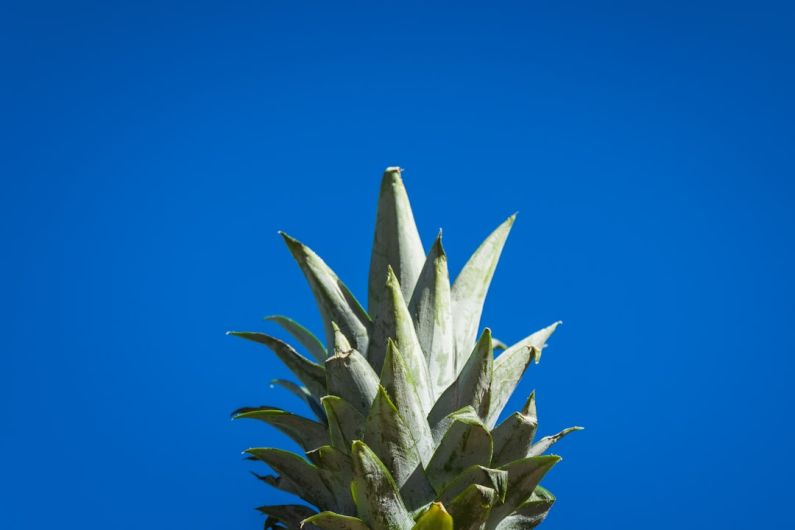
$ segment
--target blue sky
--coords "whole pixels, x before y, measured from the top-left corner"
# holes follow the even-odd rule
[[[535,387],[543,433],[576,423],[588,428],[558,444],[564,460],[545,482],[560,498],[544,529],[782,528],[790,518],[793,433],[792,408],[795,241],[793,7],[772,2],[365,2],[4,2],[0,8],[0,135],[0,238],[2,365],[0,375],[1,528],[160,529],[259,528],[256,505],[289,500],[250,477],[239,451],[253,445],[293,446],[265,425],[229,422],[227,414],[240,405],[302,406],[267,383],[288,374],[267,351],[223,335],[227,329],[271,329],[260,317],[283,312],[319,330],[319,319],[303,278],[275,232],[280,228],[313,246],[364,299],[378,183],[383,167],[401,165],[426,246],[442,226],[452,271],[457,271],[480,240],[512,211],[520,214],[493,283],[483,323],[508,342],[561,318],[565,322],[520,387],[514,407]]]

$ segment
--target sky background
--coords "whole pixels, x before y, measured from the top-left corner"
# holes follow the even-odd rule
[[[263,523],[253,506],[290,499],[253,479],[239,452],[249,446],[292,444],[265,424],[228,421],[237,406],[267,404],[304,410],[291,396],[267,386],[271,378],[288,376],[267,349],[223,335],[228,329],[275,330],[260,317],[279,312],[321,329],[311,293],[276,232],[280,228],[310,244],[364,299],[378,184],[384,166],[401,165],[425,246],[442,226],[452,273],[456,273],[483,237],[513,211],[520,213],[495,277],[483,320],[504,342],[514,341],[556,320],[565,321],[518,389],[514,409],[536,388],[543,435],[576,423],[588,427],[555,446],[565,459],[544,482],[560,499],[543,529],[783,528],[791,519],[793,460],[795,201],[794,9],[774,2],[271,2],[3,2],[0,8],[0,278],[0,470],[0,527],[7,529],[255,529]]]

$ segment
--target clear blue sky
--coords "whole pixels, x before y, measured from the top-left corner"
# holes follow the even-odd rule
[[[769,2],[430,2],[3,2],[0,8],[0,238],[2,365],[0,369],[0,527],[7,529],[255,529],[262,523],[253,506],[289,500],[250,477],[239,452],[250,445],[292,445],[263,424],[231,424],[227,414],[240,405],[296,406],[291,397],[268,387],[268,379],[287,375],[266,350],[225,336],[227,329],[270,329],[261,316],[284,312],[318,329],[319,320],[305,282],[275,232],[282,228],[313,246],[358,294],[364,298],[378,181],[384,166],[401,165],[425,243],[442,227],[454,272],[486,233],[514,210],[521,212],[495,278],[483,322],[508,342],[561,318],[565,323],[520,388],[520,399],[535,387],[545,434],[575,423],[588,427],[556,447],[565,459],[546,482],[560,499],[544,529],[784,528],[791,520],[793,461],[795,190],[793,163],[795,13],[791,6]]]

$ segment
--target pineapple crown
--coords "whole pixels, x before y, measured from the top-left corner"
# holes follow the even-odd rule
[[[290,334],[311,359],[280,339],[258,332],[228,332],[266,346],[293,372],[300,384],[283,380],[272,381],[303,399],[317,417],[313,420],[273,407],[242,408],[232,417],[262,420],[286,434],[305,450],[305,457],[275,448],[252,448],[245,451],[249,458],[265,462],[277,474],[256,476],[271,486],[296,495],[310,505],[270,505],[257,508],[267,516],[265,527],[292,530],[509,530],[535,527],[545,518],[555,499],[539,482],[561,457],[543,454],[576,426],[536,441],[537,417],[534,391],[521,410],[496,423],[529,364],[538,362],[546,342],[560,322],[554,323],[508,347],[493,338],[488,328],[477,334],[486,293],[515,215],[498,226],[476,250],[451,285],[440,233],[426,256],[398,166],[385,169],[380,191],[368,286],[367,312],[328,265],[308,247],[284,233],[280,233],[305,276],[316,299],[325,329],[325,345],[307,329],[285,316],[266,316]]]

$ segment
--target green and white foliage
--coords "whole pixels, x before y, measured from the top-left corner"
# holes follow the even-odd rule
[[[425,255],[399,168],[387,168],[382,181],[371,261],[366,311],[332,269],[308,247],[286,234],[281,235],[303,272],[316,299],[324,326],[324,341],[285,315],[265,317],[291,335],[302,351],[277,338],[258,332],[229,332],[267,347],[292,371],[297,381],[272,381],[307,402],[316,417],[311,420],[281,409],[265,407],[239,409],[233,418],[259,420],[279,430],[303,448],[303,456],[274,448],[250,448],[245,454],[268,465],[274,474],[257,477],[271,486],[292,493],[306,504],[264,506],[258,509],[266,516],[266,528],[295,530],[510,530],[534,528],[543,521],[556,498],[539,483],[561,457],[545,454],[550,447],[578,426],[535,440],[538,425],[534,392],[521,410],[496,423],[527,368],[540,360],[542,350],[559,323],[554,323],[509,347],[492,338],[490,330],[479,325],[486,294],[515,215],[510,216],[477,248],[452,285],[440,234]]]

